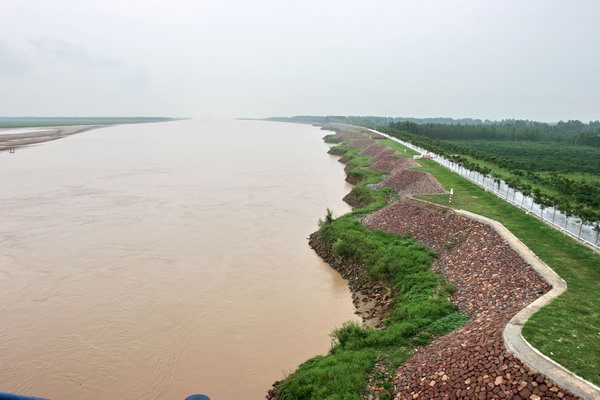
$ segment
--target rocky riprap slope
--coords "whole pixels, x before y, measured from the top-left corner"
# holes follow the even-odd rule
[[[532,400],[561,398],[572,399],[576,397],[562,390],[542,375],[531,371],[505,349],[502,333],[506,324],[518,311],[550,289],[547,283],[490,227],[454,213],[450,210],[411,199],[403,199],[363,218],[364,226],[401,235],[409,234],[439,254],[434,264],[456,288],[451,298],[461,312],[471,316],[471,320],[457,330],[439,338],[427,347],[416,349],[414,355],[397,369],[393,382],[395,399],[525,399]]]
[[[366,149],[359,153],[361,155],[365,155],[376,156],[382,152],[388,149],[388,147],[376,144],[369,145]]]
[[[445,191],[436,179],[429,173],[421,171],[402,169],[396,169],[387,177],[381,182],[380,186],[388,187],[401,195],[420,194],[438,194],[445,193]]]
[[[344,139],[362,139],[366,137],[364,133],[360,133],[356,132],[357,133],[351,132],[340,132],[335,135],[338,137]]]
[[[370,163],[374,163],[383,159],[389,156],[401,154],[391,149],[387,148],[387,149],[380,152],[376,155],[370,158]]]
[[[410,198],[405,198],[363,218],[364,226],[401,235],[409,234],[438,254],[434,264],[456,288],[451,298],[461,312],[470,316],[470,321],[458,329],[433,341],[429,346],[414,349],[414,355],[393,373],[393,399],[437,400],[442,399],[576,399],[579,398],[561,389],[543,375],[533,372],[506,350],[503,338],[504,327],[516,313],[550,289],[547,283],[490,227],[454,213],[451,209],[426,203]],[[310,238],[310,246],[348,281],[357,312],[369,326],[383,327],[382,321],[391,309],[391,289],[371,280],[362,264],[347,260],[333,253],[316,231]],[[400,153],[367,139],[367,133],[349,133],[339,128],[338,137],[354,139],[347,145],[364,149],[361,154],[370,155],[372,164],[368,169],[391,173],[380,185],[387,186],[403,195],[409,194],[442,193],[444,188],[432,177],[423,178],[423,172],[408,170],[420,165],[410,158],[396,156]],[[379,384],[392,373],[384,364],[384,357],[379,357],[369,379],[369,390],[363,399],[374,400],[387,391]],[[271,390],[266,399],[276,399],[275,390]]]
[[[386,156],[373,163],[368,169],[378,171],[391,172],[396,169],[400,169],[415,168],[421,166],[411,158],[404,157]]]
[[[347,146],[352,147],[354,147],[366,149],[375,143],[374,142],[374,141],[370,139],[357,139],[350,141],[347,145]]]
[[[359,155],[368,155],[372,156],[369,160],[373,163],[369,168],[391,173],[381,183],[373,186],[373,188],[388,187],[397,193],[402,195],[415,194],[436,194],[445,192],[439,183],[428,172],[408,170],[420,165],[408,157],[398,157],[399,153],[392,150],[387,147],[376,144],[367,145],[368,141],[360,140],[356,140],[352,142],[365,148]],[[353,190],[344,196],[343,200],[355,209],[367,206],[356,194]],[[349,161],[349,156],[343,156],[338,160],[344,164]],[[351,176],[347,176],[346,181],[352,184],[356,184],[360,182],[353,180]],[[345,171],[348,172],[354,167],[350,165],[345,165]],[[330,154],[335,154],[335,151],[330,150]]]

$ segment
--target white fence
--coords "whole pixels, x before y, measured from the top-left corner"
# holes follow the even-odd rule
[[[489,191],[506,201],[526,211],[539,217],[545,222],[549,224],[553,227],[569,235],[582,241],[596,249],[600,249],[600,235],[591,224],[584,224],[582,220],[576,216],[567,216],[559,210],[552,207],[542,208],[539,204],[535,203],[532,196],[527,196],[511,187],[501,180],[499,181],[475,171],[467,169],[455,163],[444,157],[421,148],[412,144],[398,139],[384,133],[373,130],[372,131],[382,135],[422,154],[429,154],[434,161]]]

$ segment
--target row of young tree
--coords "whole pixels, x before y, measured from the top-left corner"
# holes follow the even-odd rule
[[[493,124],[450,124],[428,123],[422,124],[410,121],[393,122],[388,125],[392,128],[435,139],[448,140],[500,140],[546,142],[553,142],[600,147],[600,121],[594,121],[587,124],[575,120],[553,124],[549,124],[531,121],[508,120]]]
[[[400,129],[395,125],[377,128],[392,136],[442,156],[469,170],[475,171],[493,178],[498,184],[502,178],[509,186],[527,196],[531,196],[536,203],[542,208],[542,216],[545,209],[552,207],[560,211],[566,216],[579,218],[582,224],[592,224],[598,235],[600,235],[600,188],[594,185],[579,181],[555,174],[544,176],[535,172],[522,170],[517,163],[509,159],[488,154],[466,147],[447,142],[435,140]],[[473,161],[472,159],[484,161],[509,171],[510,177],[502,176],[497,172],[486,166]],[[552,193],[541,190],[539,186],[549,188]],[[536,182],[540,184],[535,188],[527,182]]]

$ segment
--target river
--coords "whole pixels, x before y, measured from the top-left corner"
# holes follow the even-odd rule
[[[272,383],[313,355],[326,352],[330,346],[328,333],[347,320],[357,320],[346,282],[308,247],[307,238],[329,206],[338,216],[350,210],[340,199],[351,189],[344,181],[343,166],[326,153],[327,145],[322,142],[323,130],[307,125],[259,121],[185,120],[181,121],[114,126],[91,131],[0,155],[0,391],[60,399],[117,400],[159,399],[176,400],[199,392],[211,396],[211,400],[262,399]]]

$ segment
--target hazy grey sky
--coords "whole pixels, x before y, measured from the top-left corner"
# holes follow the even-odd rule
[[[257,117],[305,114],[370,115],[433,117],[525,118],[549,121],[564,119],[600,120],[600,1],[514,0],[365,1],[205,0],[0,0],[0,115],[128,116],[133,115],[210,117]]]

